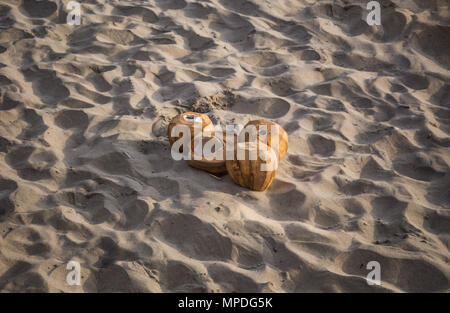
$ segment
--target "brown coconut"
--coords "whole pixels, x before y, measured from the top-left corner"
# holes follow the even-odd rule
[[[276,169],[278,164],[276,152],[271,148],[260,142],[258,151],[258,143],[254,142],[243,142],[235,144],[234,155],[234,159],[225,161],[228,174],[230,175],[234,182],[244,187],[257,191],[264,191],[271,185],[275,177]],[[272,162],[273,168],[270,170],[263,170],[261,166],[264,165],[268,165]],[[238,160],[239,153],[239,149],[243,149],[245,153],[242,160]],[[256,160],[251,160],[251,153],[252,151],[256,152]]]
[[[288,135],[286,131],[278,124],[274,122],[267,120],[262,119],[258,120],[254,120],[249,122],[244,126],[243,132],[247,126],[254,125],[258,133],[257,136],[257,140],[262,142],[266,144],[270,147],[272,147],[271,136],[271,129],[272,125],[276,126],[278,129],[279,140],[278,141],[278,155],[280,161],[284,157],[288,149]],[[264,130],[263,127],[259,127],[262,125],[266,125],[267,134],[263,133]],[[248,141],[249,139],[248,137],[243,141]],[[241,142],[243,138],[239,138]]]
[[[198,135],[202,135],[206,131],[211,131],[211,136],[213,133],[214,127],[211,120],[207,115],[195,112],[188,112],[177,115],[173,118],[169,124],[168,129],[168,136],[171,147],[174,142],[181,138],[180,136],[171,136],[172,130],[176,125],[185,125],[190,128],[191,136],[191,149],[195,148],[194,147],[194,134]],[[198,128],[195,134],[194,132],[194,128]],[[182,147],[179,151],[182,152]],[[202,130],[200,133],[200,129]]]
[[[195,145],[191,159],[187,161],[192,167],[206,171],[213,174],[220,175],[227,173],[226,164],[225,165],[226,155],[226,148],[227,140],[230,136],[234,137],[234,140],[229,140],[231,145],[237,143],[237,135],[234,133],[228,133],[224,131],[221,138],[219,133],[217,136],[206,136],[202,137],[202,141],[200,142],[195,141],[194,144]],[[220,151],[211,151],[218,155],[211,160],[211,157],[207,158],[202,156],[201,160],[196,151],[201,151],[206,143],[212,139],[219,141]],[[219,153],[222,153],[222,157],[221,159],[218,157]],[[198,146],[201,144],[200,148]]]
[[[227,171],[225,161],[225,141],[217,137],[211,136],[203,137],[202,136],[202,140],[196,143],[190,160],[188,160],[189,165],[193,167],[216,175],[225,174]],[[208,158],[206,155],[200,156],[196,151],[203,151],[203,147],[211,140],[216,140],[217,144],[213,147],[219,146],[219,149],[216,151],[213,150],[211,155]]]

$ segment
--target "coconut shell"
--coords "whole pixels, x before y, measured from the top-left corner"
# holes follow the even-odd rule
[[[225,161],[225,150],[224,141],[217,137],[212,136],[210,137],[203,137],[201,142],[196,144],[201,144],[200,150],[203,149],[204,145],[211,140],[219,140],[220,144],[220,151],[213,151],[218,155],[222,152],[222,158],[216,157],[210,161],[203,156],[201,160],[194,159],[197,153],[193,152],[191,160],[188,160],[189,165],[195,168],[214,174],[225,174],[227,171]],[[198,148],[197,146],[194,148]]]
[[[201,126],[202,132],[196,129],[197,135],[201,135],[207,130],[211,131],[211,136],[213,133],[214,127],[211,120],[207,115],[195,112],[188,112],[177,115],[173,118],[169,124],[168,129],[168,136],[171,147],[174,142],[181,138],[180,136],[171,136],[172,130],[176,125],[185,125],[189,127],[191,132],[191,150],[194,146],[194,129]]]
[[[272,147],[271,138],[271,126],[274,125],[278,127],[279,140],[278,145],[278,154],[280,160],[284,157],[288,149],[288,135],[286,131],[278,124],[274,122],[262,119],[258,120],[254,120],[249,122],[245,125],[244,130],[247,126],[254,125],[258,131],[257,140],[266,144],[270,147]],[[262,128],[260,130],[260,125],[266,125],[267,133],[266,139],[265,136],[261,134]],[[248,139],[244,140],[248,142]]]
[[[222,131],[222,138],[218,137],[216,138],[222,142],[222,147],[223,155],[222,160],[218,159],[209,160],[203,157],[201,160],[195,160],[195,147],[193,151],[192,159],[188,161],[189,165],[195,168],[206,171],[213,174],[219,175],[227,173],[226,164],[225,165],[226,155],[226,148],[227,138],[227,133]],[[215,136],[208,136],[202,138],[202,145],[201,149],[203,149],[203,145],[210,140],[217,137]],[[237,135],[234,133],[228,133],[228,136],[234,136],[234,143],[237,143]],[[193,145],[198,144],[197,142]]]
[[[276,167],[275,165],[271,171],[264,171],[261,166],[264,164],[268,165],[271,162],[277,162],[276,152],[271,148],[260,142],[258,152],[258,143],[254,142],[244,142],[235,144],[234,155],[234,159],[225,161],[228,174],[230,175],[234,182],[244,187],[257,191],[264,191],[271,185],[275,177],[276,171]],[[245,156],[243,160],[238,160],[238,153],[239,149],[243,149],[245,152]],[[250,160],[251,151],[257,152],[256,160]],[[266,157],[261,158],[262,154]]]

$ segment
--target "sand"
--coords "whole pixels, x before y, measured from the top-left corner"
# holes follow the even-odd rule
[[[449,0],[382,0],[382,26],[369,26],[365,20],[367,1],[259,0],[228,0],[82,1],[82,25],[66,25],[67,1],[1,0],[0,15],[0,292],[421,292],[449,292],[450,269],[450,23]],[[275,182],[266,192],[253,192],[234,184],[228,175],[218,178],[171,159],[166,133],[169,120],[178,113],[193,110],[207,114],[215,124],[244,123],[257,118],[271,119],[284,127],[289,135],[289,149],[278,170]],[[67,263],[72,260],[81,264],[81,286],[70,286],[66,283]],[[367,284],[368,262],[377,260],[381,267],[381,286]]]

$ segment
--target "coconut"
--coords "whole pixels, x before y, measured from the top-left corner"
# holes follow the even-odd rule
[[[225,174],[227,171],[225,163],[225,142],[218,137],[212,136],[206,136],[196,142],[191,159],[188,161],[189,165],[195,168],[214,174]]]
[[[258,120],[254,120],[247,123],[239,136],[239,141],[249,141],[256,140],[266,144],[270,147],[274,148],[278,155],[280,160],[284,157],[288,149],[288,135],[286,131],[278,124],[274,122],[262,119]],[[275,131],[278,133],[278,148],[274,147],[275,144],[272,142],[271,135],[273,130],[272,127],[276,127]],[[256,136],[252,136],[252,127],[255,127],[257,134]]]
[[[263,191],[267,189],[274,180],[278,163],[276,152],[270,147],[260,142],[242,142],[235,144],[234,157],[232,160],[226,160],[226,168],[233,181],[241,186],[257,191]]]
[[[193,112],[188,112],[177,115],[173,118],[169,124],[168,129],[168,136],[171,147],[174,143],[174,142],[181,138],[181,136],[172,135],[172,131],[175,126],[183,125],[188,127],[190,131],[191,139],[191,149],[195,148],[194,147],[194,136],[200,136],[206,131],[211,131],[210,135],[214,134],[213,133],[214,129],[212,122],[208,116],[204,114]],[[180,152],[182,152],[182,148],[180,148]]]

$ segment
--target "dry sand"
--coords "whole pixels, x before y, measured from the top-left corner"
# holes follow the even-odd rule
[[[367,26],[365,1],[261,0],[226,0],[82,1],[82,26],[66,25],[67,1],[1,0],[0,13],[0,291],[98,292],[115,291],[174,292],[379,292],[449,291],[450,195],[450,23],[449,0],[382,0],[382,26]],[[218,179],[170,158],[166,133],[168,121],[177,113],[190,110],[205,112],[216,124],[243,123],[261,117],[279,122],[289,133],[290,148],[278,171],[275,182],[266,193],[251,192],[234,184],[228,175]],[[82,272],[81,286],[68,286],[66,280],[68,261],[80,261]],[[382,286],[369,286],[366,281],[368,261],[380,262]]]

